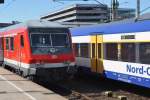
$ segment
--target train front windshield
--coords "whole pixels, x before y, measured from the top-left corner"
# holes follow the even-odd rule
[[[44,34],[38,33],[40,34],[31,34],[31,39],[32,47],[48,47],[46,46],[53,47],[66,47],[70,45],[69,41],[68,40],[68,35],[66,34],[56,34],[42,33]]]
[[[65,28],[55,28],[51,29],[47,28],[39,28],[37,29],[30,29],[30,40],[32,52],[34,54],[49,54],[47,53],[53,54],[57,54],[62,53],[69,52],[71,51],[71,47],[70,38],[68,32],[69,34],[69,30]]]

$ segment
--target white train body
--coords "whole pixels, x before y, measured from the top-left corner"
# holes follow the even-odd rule
[[[85,70],[91,73],[97,73],[103,75],[104,75],[104,77],[112,79],[126,82],[146,87],[150,88],[150,25],[150,20],[145,20],[147,21],[130,22],[126,23],[116,23],[97,25],[88,26],[76,28],[71,29],[72,37],[73,44],[76,57],[76,62],[77,66],[83,70]]]

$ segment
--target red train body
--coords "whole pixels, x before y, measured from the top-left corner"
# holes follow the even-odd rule
[[[71,40],[70,32],[69,32],[68,28],[67,28],[56,23],[47,22],[43,21],[30,21],[23,24],[14,25],[4,29],[1,32],[0,40],[1,45],[0,60],[4,63],[2,64],[10,66],[13,68],[18,70],[22,75],[27,76],[33,75],[44,76],[53,76],[57,74],[66,74],[70,69],[70,72],[74,72],[74,65],[75,60],[74,55],[72,51]]]

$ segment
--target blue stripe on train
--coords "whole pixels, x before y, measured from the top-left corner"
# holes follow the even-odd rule
[[[109,71],[105,71],[104,73],[106,77],[112,79],[121,81],[130,83],[142,86],[150,88],[150,79],[141,77],[134,76],[126,74],[118,73]]]
[[[119,73],[108,71],[105,70],[103,75],[107,78],[121,81],[134,84],[146,87],[150,88],[150,79],[141,77],[134,76],[126,74]],[[79,69],[80,67],[80,71],[81,69],[83,73],[89,74],[93,74],[91,71],[91,69],[86,67],[81,67],[80,65]]]

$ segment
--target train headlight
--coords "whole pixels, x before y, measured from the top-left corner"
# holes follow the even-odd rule
[[[44,66],[44,62],[42,61],[38,61],[35,63],[37,67],[41,67]]]
[[[64,64],[68,66],[72,63],[69,61],[65,61]]]
[[[36,62],[36,67],[40,67],[41,63],[40,65],[40,62]]]
[[[50,51],[52,53],[54,53],[58,51],[56,48],[50,48],[49,52]]]

